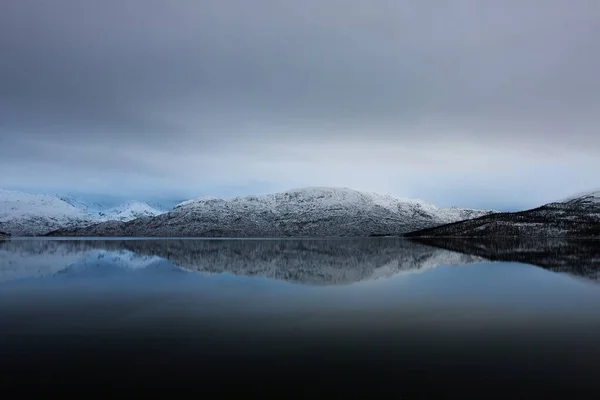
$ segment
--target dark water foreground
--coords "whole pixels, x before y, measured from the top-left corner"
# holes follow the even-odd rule
[[[174,396],[187,390],[220,396],[229,392],[270,394],[278,397],[387,394],[397,398],[519,397],[538,398],[596,398],[600,385],[600,299],[598,242],[483,243],[467,242],[419,243],[397,239],[319,240],[32,240],[0,242],[0,391],[52,393],[59,390],[125,395],[124,390]]]

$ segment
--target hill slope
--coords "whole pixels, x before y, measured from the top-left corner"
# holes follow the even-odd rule
[[[102,205],[82,201],[73,197],[62,197],[46,194],[34,194],[17,191],[0,190],[0,231],[7,232],[14,236],[36,236],[60,229],[69,229],[87,226],[106,221],[129,221],[141,217],[155,216],[165,212],[156,209],[145,203],[134,201],[129,202],[114,208],[102,209]]]
[[[152,207],[146,203],[137,201],[131,201],[110,209],[102,211],[97,211],[92,214],[99,222],[112,221],[120,221],[125,222],[144,217],[153,217],[165,213],[165,212]]]
[[[487,214],[491,211],[454,208],[440,208],[422,201],[398,199],[391,196],[362,192],[344,188],[328,188],[312,187],[259,196],[240,197],[229,200],[214,198],[200,198],[181,203],[168,213],[150,218],[142,218],[123,223],[107,222],[81,229],[70,229],[53,232],[51,236],[147,236],[240,237],[314,237],[398,235],[416,229],[434,226]]]
[[[32,194],[16,191],[0,190],[0,230],[9,233],[14,236],[32,236],[44,234],[50,231],[67,227],[77,227],[86,226],[95,222],[89,215],[55,196],[50,195]]]
[[[534,209],[511,213],[498,213],[432,228],[414,231],[404,235],[408,237],[553,237],[576,238],[600,238],[600,191],[580,196],[561,202],[551,203]]]

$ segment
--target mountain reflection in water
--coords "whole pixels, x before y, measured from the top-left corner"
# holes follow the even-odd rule
[[[410,239],[416,244],[422,244],[451,251],[484,258],[491,261],[519,262],[538,266],[553,271],[579,276],[600,282],[600,240],[546,238],[492,238],[488,239],[476,238],[433,238]]]
[[[184,270],[205,274],[229,273],[239,275],[256,276],[312,285],[344,284],[393,276],[400,273],[423,270],[440,265],[461,265],[487,261],[511,261],[534,265],[553,271],[571,274],[594,280],[600,280],[600,241],[546,239],[540,240],[498,239],[492,240],[470,239],[443,239],[437,238],[408,240],[389,238],[378,239],[234,240],[187,239],[69,240],[14,240],[0,243],[0,282],[30,277],[51,275],[97,258],[110,258],[115,263],[134,267],[165,260]]]
[[[95,259],[108,257],[115,263],[132,266],[164,259],[184,270],[205,274],[231,273],[236,275],[257,276],[303,284],[320,285],[344,284],[392,276],[399,273],[422,270],[440,265],[457,264],[467,264],[484,260],[481,258],[414,243],[402,239],[300,240],[214,240],[161,239],[155,240],[16,240],[0,244],[0,281],[55,274],[64,269],[72,268]]]
[[[419,242],[394,238],[250,240],[200,239],[36,239],[0,241],[0,393],[12,386],[20,391],[38,389],[46,395],[60,389],[102,390],[147,389],[154,394],[183,388],[221,394],[225,391],[274,393],[280,385],[303,395],[351,393],[371,395],[390,392],[407,398],[456,397],[504,392],[512,399],[518,394],[548,398],[565,388],[568,396],[600,390],[596,372],[600,366],[600,288],[598,284],[598,247],[595,242],[435,240]]]

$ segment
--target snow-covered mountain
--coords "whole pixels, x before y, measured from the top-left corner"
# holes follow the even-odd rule
[[[0,230],[16,236],[31,236],[40,235],[58,229],[87,226],[95,222],[88,214],[55,196],[38,194],[32,194],[16,191],[0,190]]]
[[[408,237],[468,237],[472,238],[497,237],[535,237],[584,238],[600,238],[600,191],[576,196],[563,201],[551,203],[532,209],[518,212],[506,213],[498,213],[442,226],[423,229],[408,233]]]
[[[137,201],[130,201],[114,206],[108,206],[102,203],[86,201],[79,197],[75,196],[61,196],[60,198],[70,204],[86,213],[97,222],[116,221],[130,221],[136,218],[154,216],[167,212],[165,210],[154,207],[145,202]]]
[[[600,207],[600,191],[593,192],[582,194],[566,199],[559,203],[561,203],[567,206],[571,206],[588,207],[588,206],[595,207]]]
[[[79,197],[71,195],[55,195],[60,199],[66,202],[74,207],[79,209],[88,214],[94,213],[98,211],[110,208],[111,207],[99,202],[85,200]]]
[[[6,232],[16,236],[32,236],[43,235],[54,230],[68,228],[83,227],[102,222],[111,221],[130,221],[136,218],[143,217],[155,216],[165,212],[156,209],[145,203],[135,201],[131,201],[117,207],[107,208],[97,203],[87,202],[72,196],[61,197],[47,194],[34,194],[17,191],[0,190],[0,231]]]
[[[146,219],[139,219],[123,223],[106,222],[83,229],[68,229],[53,233],[53,235],[98,236],[190,236],[213,237],[286,237],[367,236],[396,235],[411,231],[489,214],[493,211],[452,208],[441,208],[419,200],[401,199],[386,195],[356,191],[348,188],[310,187],[266,195],[239,197],[229,200],[205,197],[182,202],[168,213]]]
[[[137,218],[146,217],[153,217],[164,213],[165,211],[158,210],[145,203],[137,201],[131,201],[121,205],[105,210],[91,212],[91,215],[100,222],[111,221],[122,221],[124,222],[133,220]]]

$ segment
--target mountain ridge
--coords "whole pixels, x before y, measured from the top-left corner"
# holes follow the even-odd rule
[[[110,220],[127,221],[140,217],[158,215],[163,212],[153,208],[145,203],[137,201],[131,201],[113,208],[101,209],[101,205],[96,203],[83,201],[73,196],[60,196],[49,194],[37,194],[18,191],[0,189],[0,230],[9,233],[14,236],[39,236],[58,229],[83,227]]]
[[[42,234],[56,229],[89,225],[94,222],[92,218],[81,210],[53,195],[27,193],[0,189],[0,229],[14,236],[33,236]]]
[[[133,200],[104,211],[97,211],[96,214],[99,222],[114,221],[121,221],[126,222],[137,218],[154,216],[159,215],[165,212],[157,209],[144,202]]]
[[[427,228],[407,233],[403,236],[415,238],[420,237],[467,237],[471,238],[498,237],[545,237],[568,238],[600,238],[600,192],[591,192],[559,202],[549,203],[533,209],[510,213],[499,213],[481,216],[470,220],[460,221],[436,227]]]
[[[374,236],[397,235],[419,227],[433,226],[495,212],[491,211],[457,208],[441,208],[420,200],[399,199],[389,195],[357,191],[349,188],[325,187],[307,187],[263,195],[253,195],[233,198],[228,200],[214,197],[202,197],[182,202],[169,212],[155,217],[146,217],[123,223],[107,222],[80,229],[70,229],[52,232],[50,236],[151,236],[234,237],[301,237]]]

